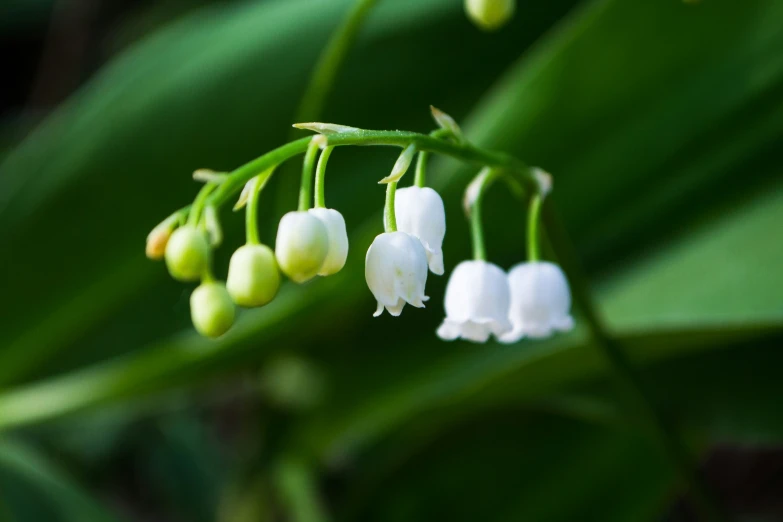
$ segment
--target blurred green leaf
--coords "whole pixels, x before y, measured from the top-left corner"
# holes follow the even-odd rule
[[[8,506],[15,520],[21,522],[36,522],[42,520],[51,520],[95,522],[105,522],[121,520],[112,516],[85,491],[70,478],[33,449],[21,443],[5,439],[0,442],[0,498],[2,505]]]

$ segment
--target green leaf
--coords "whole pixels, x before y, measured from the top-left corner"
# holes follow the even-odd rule
[[[77,520],[87,522],[107,522],[120,520],[112,516],[85,491],[70,478],[33,449],[25,444],[5,439],[0,442],[0,482],[3,486],[0,495],[1,504],[8,506],[17,521],[59,520],[66,521]]]

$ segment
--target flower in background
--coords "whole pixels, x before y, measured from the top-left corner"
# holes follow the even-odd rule
[[[510,293],[507,276],[501,268],[494,264],[480,260],[462,261],[451,274],[445,294],[445,305],[446,317],[436,333],[442,340],[454,340],[460,338],[476,342],[486,342],[491,334],[498,338],[512,329],[508,316],[510,301]]]
[[[509,317],[513,326],[512,330],[501,337],[501,342],[512,343],[524,337],[537,338],[547,337],[558,331],[568,331],[573,328],[574,322],[570,314],[571,298],[569,286],[564,274],[558,265],[548,262],[528,262],[516,265],[509,273],[508,278],[511,296]]]
[[[404,232],[397,231],[380,234],[375,239],[367,252],[365,270],[366,281],[378,304],[374,316],[379,316],[385,307],[392,316],[399,316],[406,302],[421,309],[428,297],[424,295],[428,269],[426,252],[419,239]]]
[[[468,16],[475,25],[484,30],[491,31],[497,30],[508,22],[513,16],[515,9],[515,0],[465,0],[465,9]]]
[[[442,245],[446,230],[445,210],[443,202],[439,194],[434,190],[428,187],[412,186],[396,190],[395,212],[397,225],[399,231],[405,232],[419,239],[425,249],[430,270],[437,275],[442,275],[444,271]]]

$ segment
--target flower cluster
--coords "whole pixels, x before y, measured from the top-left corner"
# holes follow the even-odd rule
[[[201,169],[193,177],[206,183],[191,206],[177,211],[152,230],[147,239],[147,257],[164,260],[172,277],[183,282],[200,282],[190,299],[192,321],[198,333],[211,338],[222,336],[234,323],[237,306],[248,308],[265,306],[275,298],[281,283],[281,273],[297,284],[339,272],[345,266],[349,248],[345,220],[339,211],[325,207],[325,171],[332,150],[338,145],[391,144],[404,147],[390,174],[380,181],[387,186],[384,228],[368,248],[365,261],[365,279],[377,303],[375,317],[385,310],[398,317],[406,304],[422,309],[429,298],[424,294],[428,273],[444,274],[443,243],[446,231],[445,207],[440,195],[426,184],[427,157],[431,150],[453,155],[486,158],[488,165],[466,189],[466,209],[470,217],[475,259],[459,263],[449,278],[445,298],[446,317],[436,332],[443,340],[463,339],[485,343],[491,335],[502,342],[515,342],[524,337],[540,338],[571,329],[570,294],[566,278],[558,266],[538,259],[537,226],[542,200],[551,187],[551,178],[541,170],[529,169],[512,158],[480,150],[467,143],[453,118],[433,108],[433,116],[441,128],[427,136],[413,133],[368,131],[330,124],[302,124],[298,126],[319,132],[315,136],[286,145],[228,174]],[[490,182],[503,177],[522,192],[527,184],[534,188],[528,215],[529,262],[514,266],[508,274],[486,259],[480,215],[481,201]],[[304,152],[299,208],[284,215],[279,222],[274,249],[259,242],[257,211],[260,193],[278,165],[292,155]],[[222,202],[244,186],[234,210],[245,208],[247,241],[232,254],[225,284],[214,278],[211,267],[212,252],[223,240],[217,212]],[[414,185],[397,190],[397,185],[417,156],[416,175]]]

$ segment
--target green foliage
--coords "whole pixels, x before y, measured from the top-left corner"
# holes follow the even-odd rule
[[[316,58],[352,1],[283,0],[209,5],[160,26],[107,63],[90,81],[0,162],[0,429],[25,442],[0,441],[0,516],[15,520],[114,520],[101,478],[121,473],[128,453],[139,459],[138,480],[149,486],[155,510],[190,520],[265,520],[280,512],[302,520],[655,520],[665,512],[679,486],[673,471],[620,405],[605,362],[577,313],[577,331],[548,341],[476,346],[436,341],[445,280],[429,278],[430,307],[373,319],[374,302],[363,279],[363,255],[382,225],[383,190],[375,183],[392,168],[394,152],[337,149],[329,162],[328,203],[346,217],[351,245],[347,264],[339,274],[301,286],[286,283],[269,306],[239,313],[235,329],[217,342],[199,338],[189,325],[188,290],[168,279],[164,265],[144,258],[144,238],[154,225],[192,198],[197,190],[189,175],[195,168],[231,169],[285,142]],[[783,136],[783,4],[775,0],[705,0],[701,3],[600,1],[520,2],[511,25],[489,36],[474,29],[454,0],[377,2],[332,91],[322,120],[363,127],[430,131],[430,103],[457,117],[467,140],[513,154],[554,174],[553,202],[562,215],[608,325],[654,391],[654,399],[702,448],[714,442],[782,443],[780,338],[783,333],[783,242],[783,179],[777,144]],[[470,255],[468,224],[461,211],[461,193],[474,171],[435,159],[427,180],[442,193],[447,209],[446,272]],[[513,196],[496,187],[485,210],[487,257],[507,269],[523,257],[524,219]],[[293,210],[296,200],[277,178],[261,196],[261,241],[272,245],[279,216],[272,193]],[[226,238],[214,264],[223,280],[231,252],[243,242],[241,218],[223,215]],[[279,375],[280,360],[296,360],[312,383]],[[300,387],[307,400],[282,400],[271,391],[283,385],[288,398]]]

